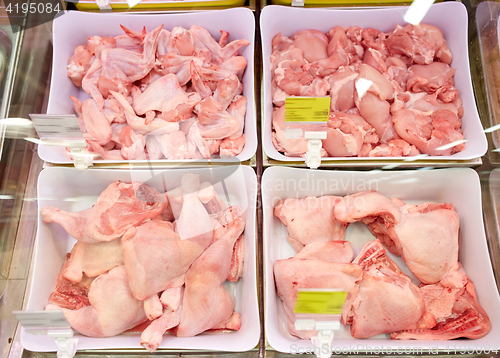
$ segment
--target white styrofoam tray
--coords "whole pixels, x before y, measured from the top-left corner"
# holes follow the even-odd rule
[[[67,67],[68,61],[76,47],[87,42],[88,37],[96,35],[105,36],[116,36],[125,34],[119,25],[140,32],[144,26],[148,32],[163,24],[165,29],[170,31],[173,27],[180,26],[188,29],[193,25],[201,26],[208,30],[214,38],[219,39],[221,30],[227,31],[229,35],[228,42],[238,39],[247,39],[251,44],[240,50],[240,55],[244,56],[247,61],[247,66],[243,78],[243,94],[247,99],[247,109],[244,132],[246,140],[246,144],[242,152],[236,157],[241,161],[249,160],[255,153],[257,148],[254,84],[254,48],[255,20],[252,11],[246,8],[233,9],[198,12],[167,14],[156,14],[146,13],[134,14],[112,13],[91,13],[76,11],[69,11],[54,20],[53,25],[53,61],[50,91],[47,114],[74,114],[73,104],[69,97],[74,96],[82,101],[91,97],[80,87],[76,87],[67,75]],[[60,146],[48,146],[41,144],[38,151],[41,159],[53,163],[72,163],[66,152],[65,148]],[[189,160],[172,160],[162,159],[154,162],[185,162]],[[95,160],[99,163],[115,163],[118,161],[102,160]],[[133,163],[146,163],[147,161],[134,160]],[[224,161],[221,159],[212,159],[213,162]]]
[[[497,344],[500,336],[500,301],[491,266],[482,219],[481,192],[479,177],[474,170],[466,168],[454,169],[380,172],[321,171],[280,167],[272,167],[265,170],[262,179],[262,192],[264,223],[263,231],[264,253],[264,271],[265,331],[268,344],[274,349],[281,352],[292,353],[304,352],[314,348],[310,340],[302,340],[290,335],[286,325],[286,318],[281,301],[276,293],[273,272],[274,262],[294,256],[295,252],[286,239],[287,229],[273,213],[274,205],[280,200],[286,198],[300,198],[308,196],[335,195],[343,196],[365,190],[375,190],[388,197],[395,197],[412,204],[425,202],[452,203],[459,216],[460,222],[459,247],[459,259],[468,275],[474,284],[479,302],[489,316],[492,328],[488,334],[477,340],[462,339],[450,341],[400,340],[391,340],[389,335],[378,335],[369,339],[356,339],[351,337],[348,327],[342,326],[340,331],[336,331],[332,351],[344,349],[343,353],[355,354],[377,348],[390,347],[395,355],[398,348],[413,348],[412,353],[435,354],[436,350],[449,348],[452,353],[454,347],[474,347],[483,352]],[[356,256],[365,243],[375,239],[363,223],[354,223],[347,228],[346,239],[351,242]],[[414,282],[418,281],[401,259],[389,253],[389,255]]]
[[[271,41],[278,32],[285,36],[291,36],[297,31],[304,29],[314,29],[325,32],[338,25],[343,27],[358,26],[366,28],[371,27],[385,32],[394,29],[398,24],[404,26],[403,16],[409,7],[400,7],[340,10],[284,7],[280,6],[266,6],[263,10],[260,17],[263,61],[263,85],[264,89],[262,106],[263,114],[263,147],[266,154],[273,159],[283,161],[303,161],[303,158],[285,156],[276,150],[272,142],[272,119],[271,70],[270,57],[272,52]],[[429,156],[423,159],[448,160],[468,160],[480,157],[487,152],[487,141],[476,107],[469,68],[467,27],[468,21],[466,7],[461,2],[444,2],[432,5],[422,22],[436,26],[443,32],[444,37],[448,43],[453,57],[451,67],[458,69],[455,78],[455,84],[463,100],[464,114],[462,118],[463,123],[462,128],[466,142],[464,151],[448,156]],[[321,160],[354,160],[407,159],[412,157],[385,157],[381,158],[359,157],[328,157]]]
[[[38,180],[38,212],[45,206],[51,206],[68,211],[78,211],[91,207],[104,189],[115,180],[145,182],[163,193],[180,185],[181,176],[186,172],[201,174],[201,180],[212,182],[217,192],[226,203],[241,206],[246,224],[244,235],[245,251],[243,273],[242,278],[236,283],[225,282],[225,286],[235,299],[235,310],[242,316],[242,325],[240,331],[228,333],[205,333],[194,337],[182,338],[166,334],[159,349],[191,349],[219,351],[244,351],[252,349],[258,344],[260,333],[257,293],[256,270],[255,208],[257,185],[256,177],[252,168],[243,166],[230,168],[226,166],[212,169],[204,168],[193,169],[147,170],[112,170],[100,169],[81,171],[71,168],[47,168],[42,171]],[[67,252],[69,252],[76,241],[57,223],[46,224],[38,214],[38,226],[34,252],[34,262],[28,301],[26,310],[43,310],[53,289]],[[111,338],[91,338],[78,334],[78,349],[142,348],[140,344],[140,334],[125,333]],[[56,351],[55,340],[46,336],[36,336],[28,334],[22,329],[21,342],[24,348],[31,351]]]

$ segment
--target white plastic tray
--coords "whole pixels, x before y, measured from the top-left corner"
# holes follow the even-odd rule
[[[237,157],[241,162],[249,159],[255,154],[257,147],[254,86],[254,45],[255,19],[252,11],[246,8],[171,14],[148,14],[90,13],[75,11],[70,11],[55,19],[53,23],[53,65],[47,114],[74,114],[73,104],[69,97],[71,95],[78,98],[82,101],[91,97],[80,87],[76,87],[67,75],[67,67],[68,61],[76,47],[86,43],[88,37],[96,35],[107,36],[116,36],[124,34],[120,25],[140,32],[145,25],[148,32],[163,24],[165,29],[170,30],[174,27],[179,26],[186,28],[196,25],[206,28],[217,40],[220,36],[221,29],[230,33],[228,40],[243,39],[249,40],[251,44],[241,49],[240,53],[247,61],[247,66],[243,78],[243,94],[247,99],[247,109],[244,132],[246,140],[246,144],[243,150]],[[50,163],[72,163],[64,147],[40,145],[38,150],[40,158]],[[186,162],[186,160],[164,160],[154,161],[171,163],[180,162]],[[102,160],[96,160],[97,163],[115,163],[118,161]],[[147,161],[134,160],[129,162],[140,163],[146,163]],[[212,159],[212,162],[225,161],[221,159]],[[118,163],[128,162],[124,160]]]
[[[204,168],[183,170],[179,169],[147,171],[139,170],[115,170],[97,169],[80,172],[72,168],[47,168],[42,171],[38,180],[38,200],[39,210],[45,206],[50,206],[69,211],[78,211],[91,207],[101,192],[114,180],[146,182],[161,192],[179,186],[182,175],[186,172],[200,174],[202,181],[210,181],[215,184],[215,189],[228,204],[241,206],[246,224],[244,235],[245,251],[243,273],[242,278],[236,283],[224,283],[235,299],[235,310],[242,315],[242,325],[240,331],[228,333],[206,333],[194,337],[182,338],[166,334],[159,349],[190,349],[220,351],[244,351],[252,349],[259,343],[260,329],[257,296],[256,268],[255,209],[257,185],[256,176],[251,167],[239,166],[234,168],[222,167],[211,169]],[[68,253],[75,242],[60,225],[44,223],[39,214],[37,234],[34,252],[34,264],[28,301],[26,310],[43,310],[54,287],[57,276]],[[141,348],[139,334],[126,333],[118,336],[107,338],[91,338],[77,334],[79,340],[78,349]],[[21,335],[21,342],[24,348],[31,351],[56,351],[56,346],[52,338],[27,334],[23,329]],[[224,193],[223,183],[227,189],[228,197]]]
[[[384,31],[394,29],[396,25],[405,25],[403,16],[408,7],[400,7],[340,10],[297,8],[278,6],[266,6],[262,11],[260,20],[263,58],[263,84],[264,90],[262,106],[263,110],[263,147],[265,152],[270,158],[282,161],[303,161],[303,158],[285,156],[276,150],[271,140],[272,126],[272,107],[270,57],[272,52],[271,41],[278,32],[285,36],[292,36],[297,30],[308,29],[314,29],[325,32],[337,25],[344,27],[353,26],[370,27]],[[487,141],[476,107],[469,68],[467,27],[468,21],[466,8],[461,2],[445,2],[432,5],[422,22],[436,26],[441,29],[453,56],[451,67],[458,69],[455,78],[455,84],[463,100],[464,114],[462,118],[463,123],[462,128],[466,142],[464,151],[448,156],[429,156],[424,159],[443,160],[468,160],[480,157],[486,153],[487,147]],[[360,157],[328,157],[321,160],[356,160],[369,161],[385,159],[411,159],[411,157],[384,157],[380,158]]]
[[[280,167],[272,167],[265,170],[262,180],[262,193],[264,222],[263,233],[264,251],[265,331],[268,344],[275,350],[286,353],[294,353],[310,351],[314,348],[310,340],[301,340],[290,335],[286,327],[286,318],[281,301],[276,293],[273,272],[274,262],[294,256],[295,252],[286,239],[287,229],[273,213],[274,205],[281,199],[293,197],[297,198],[330,194],[342,196],[364,190],[376,190],[389,197],[394,197],[413,204],[424,202],[452,203],[460,218],[459,259],[468,275],[474,284],[479,302],[489,316],[491,324],[491,331],[482,338],[475,340],[462,339],[449,341],[404,340],[391,340],[389,335],[380,335],[367,339],[355,339],[350,336],[349,327],[342,326],[340,331],[336,332],[332,348],[338,354],[340,349],[345,354],[355,354],[372,350],[378,348],[393,349],[392,354],[396,354],[397,349],[407,349],[404,354],[437,354],[436,349],[443,350],[449,349],[453,353],[470,347],[482,353],[498,344],[500,333],[500,301],[492,270],[483,226],[480,182],[476,171],[467,168],[457,169],[381,172],[321,171]],[[365,243],[374,239],[363,223],[350,224],[345,238],[351,242],[356,256]],[[389,254],[403,271],[418,282],[400,258]]]

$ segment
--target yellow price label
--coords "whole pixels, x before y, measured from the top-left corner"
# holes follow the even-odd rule
[[[289,97],[285,99],[285,122],[327,122],[329,118],[330,104],[331,97]]]
[[[297,298],[294,309],[294,313],[311,314],[341,314],[347,295],[347,291],[336,291],[316,289],[318,290],[310,289],[306,290],[299,290],[297,293]]]

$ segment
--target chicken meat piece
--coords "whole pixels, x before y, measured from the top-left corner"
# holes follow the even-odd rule
[[[77,242],[74,246],[67,261],[67,265],[63,272],[63,277],[71,282],[76,283],[80,282],[85,277],[94,278],[104,273],[117,266],[123,265],[123,252],[120,238],[113,240],[89,244],[84,242]]]
[[[334,240],[336,241],[318,242],[312,242],[304,246],[294,257],[296,259],[316,259],[329,262],[342,263],[346,264],[351,263],[354,257],[354,252],[349,241]]]
[[[194,24],[189,30],[194,39],[195,54],[206,53],[207,50],[210,58],[214,64],[218,65],[223,63],[233,56],[237,55],[240,49],[250,44],[249,40],[243,39],[233,41],[227,44],[223,47],[218,43],[214,39],[207,30]]]
[[[139,54],[133,51],[121,48],[104,49],[101,54],[102,68],[101,80],[100,87],[101,93],[103,85],[108,88],[121,93],[127,95],[131,84],[136,81],[146,76],[154,68],[156,51],[158,44],[158,37],[163,25],[153,30],[144,37],[143,53]]]
[[[117,92],[111,91],[111,93],[119,102],[123,106],[126,119],[128,124],[135,130],[140,133],[144,135],[150,134],[157,135],[161,135],[167,133],[171,133],[179,130],[179,123],[175,122],[169,122],[161,118],[156,117],[153,112],[153,119],[146,122],[146,118],[143,118],[136,115],[134,110],[130,104],[125,97],[121,94]]]
[[[322,140],[323,147],[327,152],[329,156],[336,157],[344,157],[357,156],[361,152],[364,142],[364,136],[366,132],[355,123],[351,118],[352,115],[347,114],[343,112],[331,112],[327,125],[327,139]]]
[[[180,323],[180,316],[182,308],[182,299],[184,290],[184,286],[168,289],[162,293],[163,302],[169,302],[169,304],[164,304],[163,310],[161,316],[152,321],[148,327],[142,332],[140,340],[142,346],[150,352],[154,352],[158,348],[162,341],[164,332],[176,326]]]
[[[238,218],[229,224],[229,228],[225,234],[202,253],[193,263],[186,275],[185,288],[182,307],[180,323],[175,334],[180,337],[191,337],[207,330],[229,319],[234,312],[234,303],[230,295],[222,285],[228,276],[231,265],[231,256],[235,242],[239,238],[245,227],[245,220]]]
[[[232,103],[236,96],[239,96],[242,92],[243,86],[236,75],[232,74],[226,78],[221,80],[217,83],[217,87],[213,95],[214,99],[222,105],[223,109],[227,110],[229,105]],[[246,109],[246,102],[245,104],[245,111]]]
[[[350,333],[355,338],[363,339],[386,333],[408,329],[415,329],[425,310],[424,301],[418,288],[411,281],[387,255],[385,250],[377,239],[365,245],[353,263],[363,267],[362,279],[359,283],[359,289],[350,307],[346,322],[351,324]]]
[[[150,111],[154,110],[162,112],[168,110],[167,108],[172,106],[168,103],[171,101],[176,101],[180,103],[186,102],[188,98],[186,94],[182,89],[177,78],[174,74],[167,74],[149,85],[144,92],[141,92],[136,89],[131,92],[133,101],[132,105],[136,114],[143,115]]]
[[[357,221],[362,221],[367,224],[369,229],[384,245],[391,253],[401,256],[409,268],[422,283],[432,284],[440,281],[451,271],[458,261],[458,240],[459,218],[452,204],[442,204],[424,203],[417,205],[406,204],[398,199],[389,199],[379,193],[373,191],[369,192],[362,192],[344,197],[335,207],[335,217],[341,222],[349,223]],[[429,253],[428,247],[433,247],[432,254]]]
[[[173,287],[178,287],[184,283],[184,276],[194,260],[211,244],[211,238],[195,237],[183,240],[174,230],[174,224],[167,221],[150,220],[139,226],[130,228],[122,238],[124,265],[128,275],[130,287],[134,297],[142,301],[158,293]]]
[[[103,241],[111,241],[120,237],[130,228],[158,215],[165,209],[166,203],[165,196],[161,194],[155,189],[144,184],[136,182],[126,183],[116,181],[109,185],[101,194],[92,208],[75,213],[67,212],[51,207],[44,207],[41,212],[44,222],[49,223],[55,222],[63,226],[69,235],[82,242],[91,244]]]
[[[243,151],[246,141],[245,136],[242,134],[241,136],[234,139],[224,138],[220,144],[219,150],[221,157],[233,157],[238,155]]]
[[[370,92],[366,92],[362,98],[355,96],[355,102],[361,116],[374,128],[379,138],[381,143],[386,143],[391,140],[399,137],[392,119],[391,121],[390,104],[386,101],[381,99],[376,95]]]
[[[183,193],[183,201],[182,208],[176,223],[176,229],[180,236],[181,240],[191,239],[195,240],[199,240],[203,242],[211,241],[213,236],[213,229],[209,214],[199,199],[200,183],[200,176],[195,174],[185,173],[182,178],[181,181]]]
[[[329,83],[330,87],[330,94],[331,100],[330,105],[332,111],[347,111],[355,106],[354,100],[355,82],[359,75],[359,73],[352,71],[347,71],[343,72],[337,72],[331,75],[326,77],[325,80]]]
[[[454,86],[454,76],[456,73],[456,69],[450,68],[447,64],[440,62],[434,62],[427,65],[413,65],[408,68],[408,72],[407,89],[415,93],[424,92],[429,93],[433,93],[443,86]]]
[[[159,139],[160,149],[165,158],[170,159],[191,159],[190,154],[188,148],[185,134],[181,131],[175,131],[175,132],[163,134]]]
[[[65,309],[76,310],[86,306],[90,306],[88,295],[90,285],[93,279],[85,276],[77,283],[74,283],[64,278],[63,275],[66,271],[70,263],[71,253],[66,253],[66,259],[60,272],[57,277],[55,287],[48,300],[49,304],[53,304]]]
[[[332,196],[324,196],[320,197],[308,197],[301,199],[290,198],[279,201],[274,208],[274,215],[287,227],[288,233],[288,240],[297,253],[306,245],[313,242],[325,242],[335,240],[344,240],[347,225],[337,221],[334,215],[334,208],[341,199],[340,197]]]
[[[371,85],[368,89],[368,91],[378,96],[382,100],[392,100],[393,96],[393,88],[389,80],[385,77],[373,67],[367,64],[362,64],[359,68],[359,76],[358,78],[367,80],[373,83]]]
[[[401,340],[415,339],[420,340],[449,340],[459,338],[479,339],[489,332],[491,325],[488,315],[478,303],[474,286],[459,263],[459,268],[457,272],[464,282],[458,287],[449,287],[440,282],[436,284],[419,286],[425,303],[426,311],[426,320],[422,322],[422,326],[412,330],[407,330],[391,333],[391,338]]]
[[[422,23],[418,25],[409,24],[404,27],[398,25],[395,30],[387,33],[388,36],[385,42],[388,50],[391,54],[404,57],[418,64],[430,64],[436,59],[447,64],[451,64],[452,57],[447,42],[444,40],[442,32],[437,27]]]
[[[286,316],[288,329],[291,335],[303,339],[308,339],[317,334],[317,331],[303,331],[295,329],[296,314],[293,313],[297,296],[298,290],[315,288],[320,289],[335,289],[344,290],[348,292],[347,298],[342,311],[342,322],[344,322],[353,300],[357,293],[359,287],[358,283],[362,277],[362,268],[358,265],[337,263],[325,261],[317,259],[304,259],[291,258],[284,260],[278,260],[274,265],[274,276],[277,292],[279,297],[282,301]]]
[[[449,155],[460,152],[465,149],[464,138],[461,127],[462,123],[457,114],[446,109],[440,109],[433,111],[430,115],[413,110],[402,109],[393,113],[392,120],[397,133],[405,140],[416,147],[422,153],[438,156]],[[450,147],[451,143],[457,143]]]
[[[284,118],[285,112],[285,106],[279,108],[275,108],[273,112],[272,129],[273,127],[272,140],[274,145],[277,150],[283,152],[286,156],[303,157],[308,150],[308,141],[303,138],[287,138],[285,134],[285,129],[286,127]],[[325,149],[323,147],[320,152],[322,157],[326,157],[328,155]]]
[[[325,34],[317,30],[301,30],[293,34],[291,38],[295,47],[301,49],[304,54],[304,58],[309,62],[313,62],[319,60],[325,59],[328,57],[327,52],[327,48],[329,40]]]
[[[86,134],[85,138],[90,138],[96,141],[99,145],[104,145],[109,142],[112,136],[112,131],[109,123],[105,115],[100,111],[96,102],[92,99],[86,99],[82,104],[82,113],[83,121],[85,125]]]
[[[69,58],[67,68],[68,76],[76,87],[82,87],[82,81],[87,72],[91,66],[93,62],[94,58],[93,54],[88,50],[87,45],[83,45],[75,48],[73,55]]]
[[[124,266],[117,266],[106,273],[101,275],[92,281],[88,293],[88,298],[90,305],[74,310],[63,308],[55,304],[48,304],[45,309],[48,310],[62,310],[71,327],[80,333],[86,336],[98,338],[115,336],[144,322],[147,320],[143,307],[143,303],[133,297],[128,284],[128,279]]]

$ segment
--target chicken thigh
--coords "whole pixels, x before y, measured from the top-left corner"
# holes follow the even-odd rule
[[[107,273],[101,275],[90,284],[88,295],[90,306],[86,306],[76,310],[62,309],[64,314],[72,328],[84,335],[91,337],[108,337],[117,335],[147,320],[143,307],[143,303],[133,297],[129,287],[127,275],[124,266],[119,266],[114,268]],[[61,310],[60,306],[53,304],[46,305],[46,310]]]
[[[333,196],[324,196],[320,197],[308,197],[301,199],[288,198],[280,201],[275,205],[274,212],[275,216],[279,218],[283,224],[287,227],[288,235],[287,239],[297,252],[301,250],[306,245],[312,242],[322,242],[334,240],[344,240],[347,225],[336,220],[334,214],[334,209],[341,198]]]

